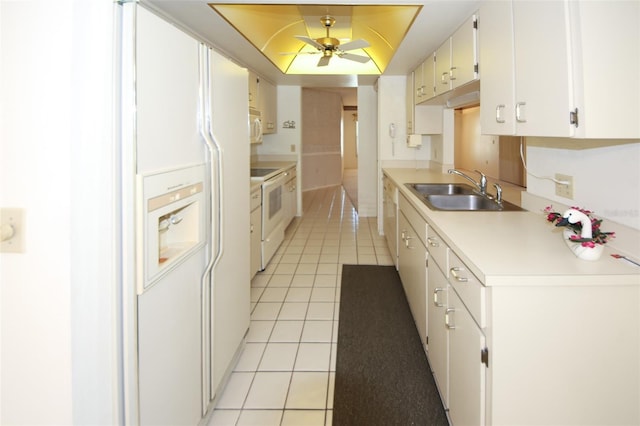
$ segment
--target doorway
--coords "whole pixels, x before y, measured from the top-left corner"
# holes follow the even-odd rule
[[[357,88],[303,88],[302,95],[302,187],[303,191],[337,185],[342,185],[353,204],[357,209],[358,197],[358,189],[357,92]]]

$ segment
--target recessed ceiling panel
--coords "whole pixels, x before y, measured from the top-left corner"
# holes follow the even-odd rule
[[[303,74],[381,74],[387,66],[420,10],[422,6],[416,5],[352,5],[232,4],[222,4],[210,3],[210,7],[220,15],[284,73]],[[369,46],[362,49],[341,51],[339,47],[354,40],[365,40]],[[319,42],[321,49],[313,47],[314,41],[326,38],[328,29],[331,42]],[[329,16],[335,20],[328,28],[324,16]],[[308,38],[307,42],[296,37]]]

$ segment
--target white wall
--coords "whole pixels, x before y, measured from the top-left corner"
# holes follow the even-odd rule
[[[116,306],[115,209],[113,122],[113,2],[109,0],[86,2],[68,1],[54,2],[44,1],[4,1],[0,3],[2,120],[0,134],[0,206],[25,209],[25,252],[15,254],[0,254],[1,308],[1,377],[0,424],[119,424],[117,395],[118,377]]]
[[[379,158],[382,164],[391,166],[404,163],[404,167],[425,167],[430,157],[430,136],[422,136],[422,146],[418,148],[409,148],[406,143],[406,125],[407,121],[405,96],[406,90],[406,76],[381,76],[378,80],[378,120],[377,124],[379,139]],[[396,137],[391,137],[389,133],[389,126],[392,122],[395,126],[396,132]]]
[[[377,182],[379,169],[378,165],[377,136],[377,94],[372,86],[362,86],[357,88],[358,114],[358,136],[359,140],[358,175],[358,214],[362,217],[375,217],[377,213],[378,195]]]
[[[289,155],[296,158],[301,151],[302,113],[302,88],[299,86],[283,86],[277,86],[277,132],[274,134],[265,135],[262,144],[255,146],[255,151],[258,156],[270,156]],[[293,121],[297,124],[295,128],[283,128],[282,126],[284,121]]]

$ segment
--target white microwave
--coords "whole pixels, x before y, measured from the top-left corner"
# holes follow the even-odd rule
[[[262,125],[261,112],[253,108],[249,108],[249,126],[250,142],[253,144],[257,144],[262,143],[263,135]]]

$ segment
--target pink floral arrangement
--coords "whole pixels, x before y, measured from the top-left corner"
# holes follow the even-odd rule
[[[553,211],[552,205],[545,207],[544,212],[547,215],[546,220],[555,224],[557,226],[565,226],[573,230],[574,234],[569,237],[572,242],[579,243],[585,247],[595,247],[596,244],[606,244],[608,240],[615,237],[615,232],[605,232],[601,230],[601,226],[602,220],[593,217],[593,212],[576,206],[570,208],[582,213],[590,220],[591,224],[592,238],[585,238],[581,237],[583,224],[579,221],[574,223],[571,223],[560,213]]]

